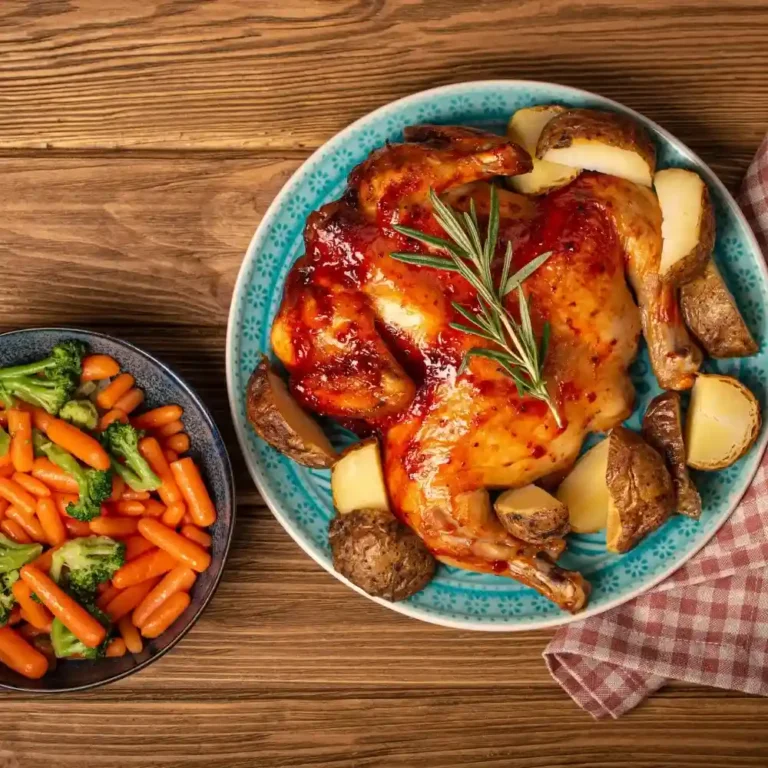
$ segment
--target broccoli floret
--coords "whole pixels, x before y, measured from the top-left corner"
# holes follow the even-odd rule
[[[59,412],[58,416],[81,429],[90,430],[95,430],[98,424],[99,418],[98,411],[94,403],[89,400],[83,400],[77,399],[66,402]]]
[[[162,482],[152,470],[147,462],[139,453],[138,442],[142,434],[129,424],[113,422],[103,434],[103,441],[107,448],[113,455],[112,465],[115,472],[119,474],[130,488],[135,491],[150,491],[157,490]],[[113,458],[116,457],[124,460],[125,464],[120,463]]]
[[[81,466],[74,457],[65,450],[53,443],[38,430],[33,430],[33,445],[36,452],[47,457],[54,463],[77,480],[79,488],[79,497],[78,502],[68,504],[66,511],[68,515],[82,521],[88,522],[101,514],[101,504],[107,500],[112,492],[112,479],[110,471],[102,471]]]
[[[6,456],[10,448],[10,444],[11,440],[10,435],[0,426],[0,457]]]
[[[51,378],[32,375],[1,379],[5,389],[13,396],[23,401],[42,408],[48,412],[55,415],[72,396],[76,388],[76,382],[73,377],[65,374],[54,374]]]
[[[16,601],[12,592],[12,587],[19,577],[18,570],[14,570],[7,573],[0,574],[0,626],[6,625]]]
[[[24,565],[37,558],[42,552],[42,544],[18,544],[0,533],[0,573],[3,574],[18,570]]]
[[[50,571],[51,578],[58,583],[63,584],[78,600],[85,601],[92,600],[99,584],[109,579],[125,563],[125,544],[104,536],[91,536],[71,540],[55,551],[52,560]]]
[[[31,363],[0,369],[0,380],[17,379],[32,376],[43,372],[48,378],[54,378],[56,375],[79,379],[82,372],[82,360],[87,351],[87,344],[77,340],[69,340],[60,343],[53,347],[50,354],[47,358]]]
[[[76,657],[86,659],[96,659],[104,657],[109,640],[109,632],[111,624],[107,616],[94,605],[87,603],[82,605],[108,630],[105,640],[96,648],[90,648],[80,641],[58,618],[53,618],[50,636],[55,656],[59,658]]]

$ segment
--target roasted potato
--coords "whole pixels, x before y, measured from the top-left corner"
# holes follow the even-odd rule
[[[654,185],[662,213],[662,251],[659,272],[663,281],[681,285],[702,272],[710,258],[715,239],[715,220],[707,186],[697,173],[688,170],[671,168],[657,172],[654,177]]]
[[[494,509],[499,520],[509,533],[525,542],[540,545],[546,545],[554,539],[562,538],[569,532],[568,510],[563,503],[536,485],[529,485],[522,488],[507,490],[498,497],[494,505]]]
[[[435,559],[418,536],[389,512],[378,509],[358,509],[335,517],[330,524],[329,537],[334,567],[338,572],[369,594],[392,601],[404,600],[424,588],[431,580],[435,571]]]
[[[282,453],[299,463],[314,468],[323,468],[331,466],[336,458],[336,452],[318,424],[298,404],[291,395],[282,379],[273,371],[267,357],[262,358],[248,381],[246,396],[246,410],[248,418],[255,432],[265,441]]]
[[[568,183],[577,177],[581,170],[537,159],[535,155],[540,134],[548,121],[553,117],[565,111],[564,107],[556,105],[542,105],[520,109],[514,113],[509,122],[507,132],[509,137],[529,152],[533,161],[533,170],[528,173],[507,178],[510,188],[519,193],[535,195],[545,193]]]
[[[644,536],[661,526],[674,511],[675,501],[674,489],[671,477],[660,454],[643,440],[637,433],[620,426],[612,430],[608,439],[608,455],[606,478],[609,500],[606,534],[606,546],[609,551],[623,554],[635,546]]]
[[[608,440],[603,440],[592,448],[580,458],[560,485],[555,496],[568,510],[570,530],[576,533],[593,533],[605,529],[608,512],[609,498],[606,482],[606,471],[608,456]]]
[[[714,261],[710,259],[702,273],[683,285],[680,290],[680,307],[686,325],[711,357],[720,358],[741,357],[755,354],[758,350],[758,346],[747,327],[732,295],[728,289]]]
[[[701,374],[697,378],[692,391],[686,422],[686,459],[689,466],[702,470],[717,470],[731,465],[745,454],[756,440],[761,426],[760,406],[754,394],[741,383],[732,377],[713,374]]]
[[[331,489],[334,506],[342,514],[361,509],[371,509],[389,512],[390,508],[377,438],[372,438],[353,445],[345,451],[333,466],[331,474]]]
[[[678,392],[667,391],[654,398],[650,403],[643,418],[642,431],[643,438],[664,458],[671,475],[675,491],[676,503],[676,512],[695,519],[700,517],[702,509],[701,497],[687,470],[681,411],[681,399]]]
[[[620,114],[587,109],[570,109],[554,117],[545,124],[538,141],[536,154],[539,159],[564,165],[569,167],[596,171],[616,176],[650,187],[655,169],[656,157],[655,146],[643,128],[633,120]]]

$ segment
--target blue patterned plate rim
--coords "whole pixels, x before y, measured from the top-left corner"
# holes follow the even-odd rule
[[[741,486],[731,497],[730,503],[703,535],[666,569],[631,590],[623,590],[617,597],[573,615],[563,612],[554,616],[523,620],[515,619],[514,623],[497,623],[475,618],[453,618],[424,610],[407,602],[391,602],[369,595],[336,571],[329,559],[314,551],[299,528],[286,515],[269,487],[268,475],[251,454],[248,441],[249,424],[241,415],[238,405],[239,392],[237,348],[238,325],[237,314],[250,278],[250,268],[261,246],[265,243],[280,212],[292,195],[296,194],[296,185],[312,165],[345,145],[357,129],[380,120],[416,103],[464,92],[468,89],[550,88],[558,91],[564,99],[589,100],[632,117],[653,131],[684,157],[717,192],[738,224],[752,254],[757,254],[756,262],[764,285],[768,285],[768,271],[756,238],[737,203],[722,182],[703,160],[673,135],[652,120],[616,101],[585,90],[546,81],[503,79],[461,82],[421,91],[386,104],[353,122],[316,150],[291,176],[268,208],[248,247],[237,278],[229,314],[226,341],[226,371],[228,395],[235,430],[250,474],[272,513],[302,550],[330,574],[364,597],[403,615],[450,628],[500,632],[524,631],[559,626],[590,617],[614,608],[650,590],[680,568],[706,545],[730,516],[751,484],[768,443],[768,429],[764,429],[749,455],[749,465],[742,476]]]

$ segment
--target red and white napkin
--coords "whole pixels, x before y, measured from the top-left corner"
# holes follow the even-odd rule
[[[768,456],[766,452],[752,485],[729,520],[699,553],[655,589],[619,607],[560,629],[543,654],[551,675],[578,704],[596,718],[619,717],[672,679],[768,696]],[[768,134],[749,168],[738,200],[768,258]]]

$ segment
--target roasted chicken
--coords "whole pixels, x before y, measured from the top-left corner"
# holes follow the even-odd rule
[[[459,318],[451,302],[471,307],[478,301],[470,285],[458,273],[402,263],[389,256],[394,251],[426,251],[425,247],[392,229],[397,224],[444,236],[432,214],[430,188],[457,210],[466,210],[473,199],[482,225],[489,212],[489,179],[529,172],[530,155],[506,138],[470,129],[426,125],[406,129],[405,143],[381,147],[352,172],[345,196],[310,215],[305,232],[306,254],[292,267],[271,336],[274,350],[289,372],[291,391],[305,408],[341,421],[360,433],[379,432],[383,444],[387,487],[396,514],[416,531],[439,561],[462,568],[508,576],[530,585],[565,609],[578,612],[586,602],[589,586],[579,574],[561,569],[542,547],[513,538],[498,521],[491,507],[488,489],[518,487],[567,470],[577,458],[586,434],[617,426],[632,411],[634,392],[627,370],[637,352],[641,330],[645,333],[654,370],[662,386],[672,389],[690,388],[702,357],[682,323],[674,289],[660,281],[661,213],[652,190],[612,176],[584,172],[568,186],[535,199],[499,189],[501,225],[497,253],[498,269],[507,240],[513,244],[515,270],[546,250],[554,253],[523,285],[537,334],[547,320],[552,330],[543,374],[564,424],[559,429],[544,402],[519,395],[513,381],[491,360],[474,357],[463,373],[458,371],[466,350],[487,342],[449,327]],[[508,295],[511,312],[516,312],[515,292]]]

